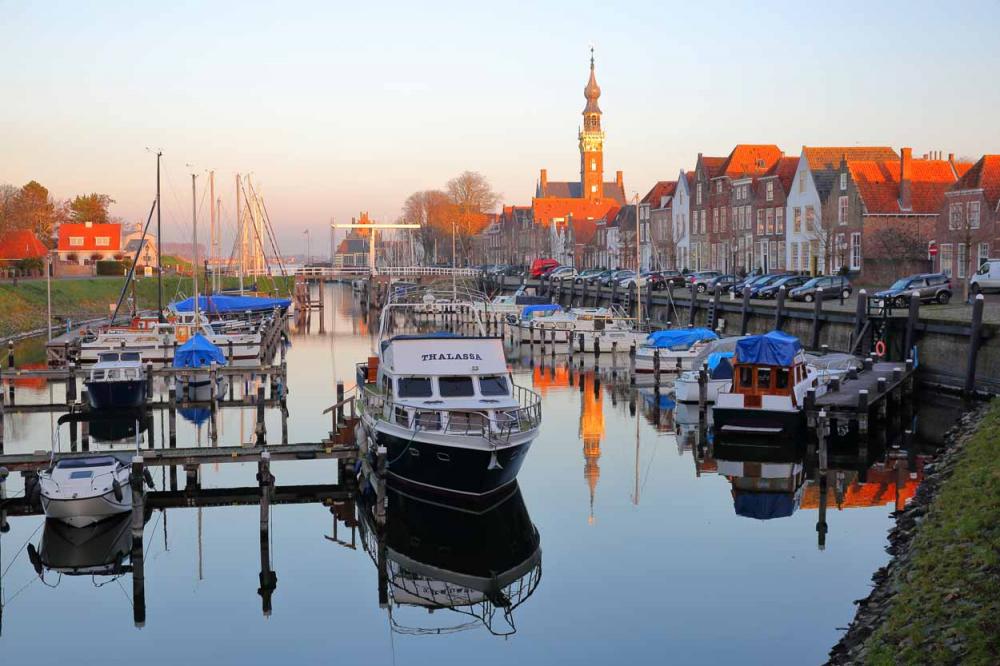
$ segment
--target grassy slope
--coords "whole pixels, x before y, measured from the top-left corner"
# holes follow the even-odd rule
[[[117,301],[124,279],[116,277],[106,278],[53,280],[52,285],[53,316],[66,316],[78,319],[88,316],[108,315],[109,304]],[[8,280],[0,284],[0,337],[45,326],[46,308],[46,282],[42,280],[21,280],[15,288]],[[155,309],[157,301],[157,282],[155,278],[140,278],[137,282],[137,300],[140,309]],[[167,304],[178,292],[178,283],[184,294],[191,295],[192,285],[190,279],[164,276],[164,300]],[[256,279],[257,288],[268,290],[272,285],[270,278]],[[225,287],[237,287],[237,280],[227,278]]]
[[[946,644],[957,639],[967,648],[961,662],[972,664],[997,664],[1000,653],[1000,460],[1000,400],[993,405],[975,434],[967,444],[952,476],[940,488],[914,541],[912,559],[894,601],[890,621],[870,637],[870,662],[877,664],[914,663],[950,663],[957,660]]]

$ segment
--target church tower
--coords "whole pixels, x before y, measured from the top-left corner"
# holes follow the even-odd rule
[[[604,133],[601,128],[601,112],[598,102],[601,92],[595,77],[593,49],[591,49],[590,70],[590,78],[584,90],[584,94],[587,102],[583,114],[584,124],[579,133],[579,146],[581,158],[581,197],[590,200],[598,200],[604,198],[603,185],[603,149]]]

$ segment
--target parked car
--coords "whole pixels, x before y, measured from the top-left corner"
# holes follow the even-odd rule
[[[542,258],[533,260],[530,269],[529,277],[534,278],[539,278],[547,270],[556,267],[560,265],[558,261],[551,258]]]
[[[589,268],[579,272],[575,278],[575,282],[579,284],[589,280],[591,278],[603,273],[607,269],[599,268]]]
[[[625,269],[617,269],[619,270],[610,271],[606,276],[601,279],[600,285],[609,287],[631,272]]]
[[[620,281],[620,287],[628,288],[637,283],[643,289],[648,288],[655,291],[663,288],[666,283],[666,279],[660,271],[648,271],[642,271],[637,278],[634,274],[625,278]]]
[[[699,293],[703,293],[707,291],[711,280],[723,274],[719,271],[700,271],[688,275],[688,284]]]
[[[708,292],[713,294],[716,288],[717,288],[724,292],[737,282],[737,276],[733,274],[724,274],[712,279],[708,285]]]
[[[776,272],[757,276],[753,280],[745,281],[738,286],[734,285],[733,292],[736,297],[741,297],[748,286],[750,288],[751,298],[755,297],[756,292],[762,287],[767,285],[777,280],[793,274],[787,272]]]
[[[823,300],[842,298],[849,298],[853,292],[852,285],[846,277],[840,276],[817,276],[808,280],[800,286],[792,289],[788,292],[788,296],[796,301],[814,302],[821,287]]]
[[[790,290],[802,286],[812,278],[806,275],[787,275],[762,285],[751,289],[751,297],[761,299],[775,299],[781,287],[784,287],[787,295]]]
[[[558,266],[546,273],[544,277],[549,280],[555,280],[559,281],[572,280],[576,277],[577,273],[574,267],[567,266]]]
[[[654,290],[666,289],[669,284],[676,286],[685,286],[687,283],[686,276],[679,271],[675,270],[663,270],[661,271],[655,271],[650,279],[654,286]]]
[[[620,289],[623,288],[628,288],[629,284],[635,283],[636,279],[636,271],[628,270],[623,271],[615,278],[618,283]]]
[[[738,294],[742,294],[743,288],[745,286],[752,285],[753,282],[763,277],[763,274],[759,272],[751,272],[738,281],[730,287],[730,291]]]
[[[902,307],[907,305],[912,292],[917,291],[921,302],[937,302],[943,304],[948,303],[952,294],[950,278],[941,272],[915,275],[898,280],[887,289],[876,292],[874,298],[889,306]]]
[[[970,291],[975,294],[1000,291],[1000,259],[987,259],[980,267],[970,280]]]
[[[603,280],[608,277],[616,271],[609,269],[605,269],[598,273],[591,276],[586,279],[586,283],[589,285],[597,284],[598,285],[602,284]]]

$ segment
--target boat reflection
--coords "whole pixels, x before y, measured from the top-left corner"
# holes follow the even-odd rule
[[[494,635],[505,636],[515,633],[514,612],[536,589],[541,577],[540,537],[529,516],[516,482],[511,490],[495,503],[483,508],[451,506],[402,491],[389,485],[386,489],[387,505],[383,516],[368,496],[362,502],[360,530],[364,547],[378,568],[380,606],[387,608],[394,632],[410,634],[440,634],[476,628],[481,624]],[[457,624],[447,621],[437,622],[429,619],[436,610],[447,610],[466,617]],[[408,623],[413,609],[424,609],[428,615],[419,615],[420,626]]]
[[[89,435],[96,442],[108,444],[122,444],[135,445],[136,436],[148,432],[151,420],[150,413],[136,409],[134,413],[126,414],[115,412],[102,418],[94,413],[89,421]]]
[[[718,474],[725,476],[730,481],[735,513],[739,516],[766,520],[791,516],[800,506],[806,477],[804,463],[804,446],[794,442],[785,442],[771,446],[756,446],[717,441],[714,446],[714,455]]]

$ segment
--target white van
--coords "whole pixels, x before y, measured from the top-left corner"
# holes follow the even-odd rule
[[[993,291],[1000,291],[1000,259],[988,259],[982,264],[977,272],[970,280],[970,291],[975,294]]]

